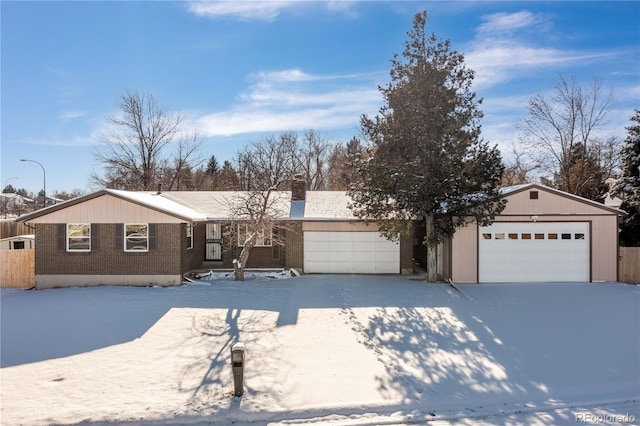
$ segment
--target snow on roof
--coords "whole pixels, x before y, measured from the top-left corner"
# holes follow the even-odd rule
[[[356,220],[356,218],[348,207],[352,199],[344,191],[307,191],[306,196],[306,205],[304,215],[304,219],[317,220]]]
[[[35,240],[35,234],[26,234],[22,235],[18,235],[4,238],[0,239],[0,241],[22,240]]]
[[[178,203],[199,213],[203,220],[225,220],[232,217],[234,208],[248,193],[244,191],[172,191],[159,194],[163,197]],[[284,191],[275,191],[270,194],[271,201],[273,199],[273,207],[281,217],[286,218],[289,212],[290,192]]]
[[[183,204],[172,200],[166,197],[164,193],[133,191],[125,191],[108,189],[105,191],[119,197],[150,207],[168,214],[177,216],[196,221],[205,219],[207,218],[197,211]]]
[[[101,195],[108,194],[145,206],[188,221],[226,220],[233,217],[233,207],[249,193],[242,191],[168,191],[159,193],[155,191],[127,191],[107,189],[59,204],[22,216],[18,221],[26,221],[34,217],[38,217]],[[278,216],[284,219],[319,221],[326,220],[340,220],[347,221],[358,220],[349,208],[352,199],[343,191],[306,191],[306,201],[291,201],[291,191],[275,191],[270,194]],[[621,210],[538,184],[525,184],[500,188],[500,195],[505,196],[530,188],[537,188],[559,194],[618,213],[623,213]]]

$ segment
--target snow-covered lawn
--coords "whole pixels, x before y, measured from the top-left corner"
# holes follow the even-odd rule
[[[339,424],[387,424],[431,421],[435,424],[575,424],[577,420],[629,420],[640,422],[640,287],[621,284],[569,284],[463,285],[461,293],[444,284],[429,284],[399,276],[303,276],[291,279],[256,275],[241,284],[216,274],[189,286],[162,288],[109,287],[25,291],[3,290],[1,302],[1,425],[90,424],[136,422],[147,424],[299,424],[304,422]],[[240,340],[247,346],[244,397],[232,398],[233,382],[230,364],[230,346]]]

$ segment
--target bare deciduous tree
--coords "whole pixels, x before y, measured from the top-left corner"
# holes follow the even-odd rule
[[[262,140],[248,144],[245,148],[237,153],[235,161],[241,188],[248,191],[259,190],[270,187],[280,181],[291,176],[294,165],[294,160],[297,149],[297,135],[293,132],[284,132],[279,137],[269,136]]]
[[[181,125],[184,117],[178,113],[167,112],[150,93],[128,92],[120,98],[120,114],[108,119],[111,129],[102,136],[103,144],[96,154],[97,160],[103,164],[104,175],[93,173],[92,180],[100,186],[131,190],[149,190],[159,183],[168,183],[171,188],[180,182],[180,177],[186,168],[193,168],[193,161],[200,144],[199,138],[196,134],[186,135],[182,132]],[[169,146],[177,142],[177,152],[172,158],[167,152]]]
[[[286,216],[288,212],[287,207],[288,195],[278,191],[275,185],[264,191],[255,190],[236,193],[232,198],[228,200],[228,205],[232,219],[225,228],[225,240],[229,245],[228,249],[241,251],[233,258],[234,275],[235,281],[244,281],[245,268],[252,249],[257,245],[264,245],[271,246],[284,244],[282,237],[285,226],[281,219]]]
[[[512,162],[506,164],[502,177],[501,184],[502,187],[528,183],[534,180],[530,173],[540,168],[540,164],[536,162],[530,162],[530,155],[532,154],[526,152],[520,148],[512,145],[511,149],[514,157]]]
[[[236,168],[240,181],[241,188],[245,190],[254,190],[262,188],[297,174],[302,175],[311,190],[321,190],[327,188],[327,172],[331,143],[314,130],[307,130],[301,139],[296,132],[282,132],[278,137],[271,135],[259,141],[253,142],[237,153],[235,159]]]
[[[541,164],[543,170],[550,176],[554,176],[554,185],[565,192],[587,197],[593,184],[593,167],[585,161],[595,153],[603,162],[600,166],[612,170],[618,147],[617,139],[603,135],[609,121],[608,116],[614,106],[613,90],[604,90],[599,80],[595,79],[588,85],[579,85],[573,77],[568,81],[561,76],[555,85],[552,95],[548,97],[540,92],[531,98],[527,106],[528,116],[517,125],[523,145],[533,154],[534,162]],[[610,177],[603,173],[604,178]]]
[[[292,174],[299,174],[304,177],[310,190],[322,190],[327,188],[327,176],[328,162],[330,151],[330,144],[328,140],[320,135],[317,131],[311,130],[306,130],[303,139],[297,145],[293,161],[294,170],[291,170]]]

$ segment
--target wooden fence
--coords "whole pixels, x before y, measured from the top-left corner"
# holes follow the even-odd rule
[[[640,247],[620,247],[619,272],[619,279],[621,282],[632,283],[640,283]]]
[[[33,234],[34,232],[32,228],[30,228],[23,223],[18,223],[11,219],[0,219],[0,238],[6,238],[21,235]]]
[[[31,288],[35,286],[35,249],[21,249],[19,250],[0,250],[0,287],[5,288]]]

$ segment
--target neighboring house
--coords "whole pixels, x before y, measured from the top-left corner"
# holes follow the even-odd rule
[[[604,200],[604,204],[607,206],[612,207],[619,208],[623,201],[623,200],[616,196],[612,197],[610,192],[608,192]],[[610,189],[614,186],[617,180],[613,178],[609,178],[605,181]]]
[[[27,249],[31,249],[35,248],[35,235],[19,235],[16,236],[0,239],[0,250],[12,250]]]
[[[46,204],[46,206],[49,206],[57,204],[64,202],[64,200],[63,199],[47,195],[45,198]]]
[[[232,216],[231,201],[242,192],[132,192],[105,189],[22,216],[16,220],[35,226],[36,252],[36,288],[102,285],[177,285],[182,283],[184,274],[195,269],[230,269],[236,247],[226,247],[222,230]],[[508,202],[505,210],[491,227],[479,227],[474,222],[457,231],[453,239],[442,245],[439,258],[439,273],[461,282],[523,281],[617,281],[617,225],[619,210],[539,185],[532,184],[502,189]],[[284,228],[279,230],[279,239],[265,231],[251,252],[247,268],[295,268],[305,273],[412,273],[415,260],[423,249],[418,236],[393,242],[381,237],[375,225],[366,225],[352,215],[348,208],[349,198],[343,191],[306,191],[304,181],[293,181],[292,190],[272,193],[278,199]]]
[[[21,195],[13,193],[2,193],[0,196],[0,206],[2,210],[2,213],[5,218],[9,215],[19,215],[32,208],[33,204],[34,204],[33,199],[25,197]]]

